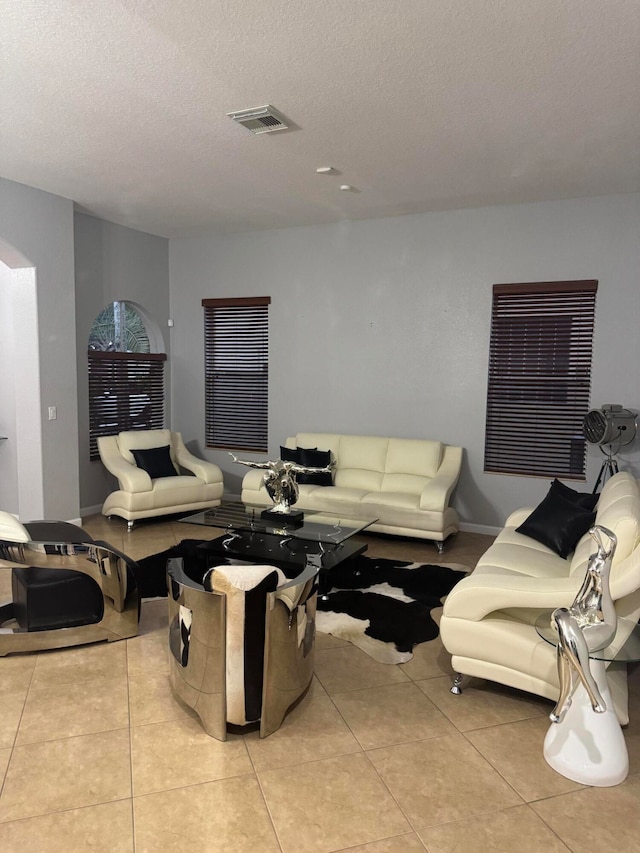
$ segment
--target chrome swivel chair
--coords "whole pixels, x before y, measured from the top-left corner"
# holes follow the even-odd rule
[[[127,638],[137,635],[140,609],[135,562],[106,543],[97,541],[79,527],[63,522],[44,521],[21,524],[8,513],[0,512],[0,582],[3,595],[10,595],[9,600],[0,605],[0,657],[12,653],[37,651]]]
[[[279,728],[287,712],[302,696],[310,685],[313,674],[318,567],[308,566],[294,579],[287,579],[274,566],[218,566],[206,573],[202,584],[186,576],[181,558],[168,561],[170,682],[175,695],[197,713],[206,732],[219,740],[226,740],[228,726],[242,727],[259,724],[260,736],[265,737]]]

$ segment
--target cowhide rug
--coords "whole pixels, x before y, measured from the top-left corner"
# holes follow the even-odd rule
[[[403,562],[390,559],[378,559],[361,556],[330,572],[327,576],[332,585],[327,595],[318,598],[316,625],[318,631],[348,640],[377,661],[388,664],[405,663],[413,657],[413,647],[438,636],[439,627],[431,615],[432,609],[441,606],[443,597],[470,571],[462,565],[452,564],[446,566]]]
[[[317,630],[349,641],[377,661],[389,664],[403,663],[412,659],[414,646],[438,637],[439,629],[430,612],[442,604],[442,599],[470,570],[459,564],[440,565],[422,564],[359,556],[325,575],[332,586],[326,594],[318,597],[316,620]],[[166,562],[171,557],[183,557],[185,572],[195,580],[200,580],[207,568],[207,557],[196,549],[202,540],[183,540],[180,544],[157,554],[138,560],[137,579],[141,598],[166,596]]]

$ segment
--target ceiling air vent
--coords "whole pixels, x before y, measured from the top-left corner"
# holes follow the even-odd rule
[[[270,105],[265,106],[230,112],[227,115],[250,131],[255,134],[273,132],[288,129],[287,121],[283,115]]]

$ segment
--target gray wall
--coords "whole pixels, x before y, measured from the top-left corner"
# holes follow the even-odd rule
[[[483,473],[483,449],[492,284],[496,283],[591,278],[599,279],[591,403],[615,402],[640,407],[638,317],[640,313],[640,195],[631,195],[435,213],[341,224],[169,241],[172,330],[172,424],[194,448],[223,467],[227,492],[238,493],[243,470],[232,464],[225,453],[204,449],[203,334],[202,297],[270,295],[270,455],[277,455],[280,441],[296,432],[310,430],[434,438],[466,448],[464,468],[455,503],[468,530],[496,527],[516,507],[536,504],[548,489],[548,480]],[[588,481],[592,488],[603,457],[596,448],[589,448]],[[622,465],[640,475],[639,443],[621,458]]]
[[[204,449],[203,334],[201,298],[231,295],[271,295],[270,455],[276,455],[281,439],[302,429],[437,438],[466,448],[465,466],[455,502],[467,527],[498,526],[513,507],[537,503],[548,488],[545,480],[485,474],[482,469],[491,285],[497,282],[598,278],[592,404],[615,402],[640,408],[638,373],[640,343],[636,328],[640,305],[640,196],[632,195],[449,212],[226,236],[168,241],[82,215],[75,216],[75,280],[73,202],[16,183],[0,180],[0,260],[15,268],[22,262],[7,260],[7,247],[21,253],[36,270],[39,359],[38,429],[41,433],[42,459],[21,481],[21,493],[39,495],[44,517],[77,519],[81,508],[98,506],[113,484],[100,465],[87,459],[86,342],[93,317],[114,298],[137,302],[159,327],[169,352],[168,316],[176,320],[171,335],[171,422],[194,450],[219,463],[225,471],[227,492],[238,492],[242,471],[223,453]],[[640,475],[640,441],[621,457],[621,465]],[[588,487],[594,483],[602,458],[597,448],[589,448]],[[24,360],[24,336],[20,336],[9,369]],[[57,406],[57,421],[46,419],[49,405]]]
[[[169,351],[167,322],[169,312],[168,240],[84,215],[75,214],[76,319],[79,425],[80,502],[83,509],[97,511],[106,496],[117,484],[98,460],[89,461],[88,379],[87,374],[87,341],[93,321],[104,307],[116,300],[126,300],[142,308],[146,317],[156,328],[162,342],[157,351]],[[165,370],[167,399],[170,395],[170,371],[167,363]]]
[[[12,366],[15,361],[14,346],[13,298],[12,300],[13,282],[12,271],[4,264],[0,262],[0,399],[2,403],[0,414],[0,435],[8,440],[0,440],[0,509],[19,515],[17,458],[15,389],[15,374]]]
[[[75,324],[75,306],[73,240],[73,205],[71,201],[0,178],[0,260],[14,269],[26,266],[35,267],[37,287],[37,316],[39,351],[39,399],[36,417],[40,422],[36,425],[39,442],[37,465],[30,465],[20,484],[21,497],[19,510],[22,520],[28,520],[22,506],[37,507],[40,515],[48,518],[75,519],[79,514]],[[9,369],[18,371],[22,362],[29,360],[29,354],[23,351],[35,329],[29,327],[23,336],[18,336]],[[28,387],[16,386],[16,394],[38,396],[38,389],[30,383]],[[47,420],[48,406],[57,406],[57,420]]]

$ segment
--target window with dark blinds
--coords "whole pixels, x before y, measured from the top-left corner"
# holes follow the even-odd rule
[[[89,350],[88,355],[89,387],[90,458],[99,458],[97,440],[99,436],[113,435],[125,430],[162,428],[164,424],[164,372],[166,353],[108,352]]]
[[[270,297],[203,299],[205,332],[205,429],[207,446],[219,448],[266,452],[268,448],[268,311]]]
[[[581,424],[589,408],[592,350],[597,280],[494,285],[493,292],[485,449],[485,471],[491,472],[585,480],[586,445]]]

